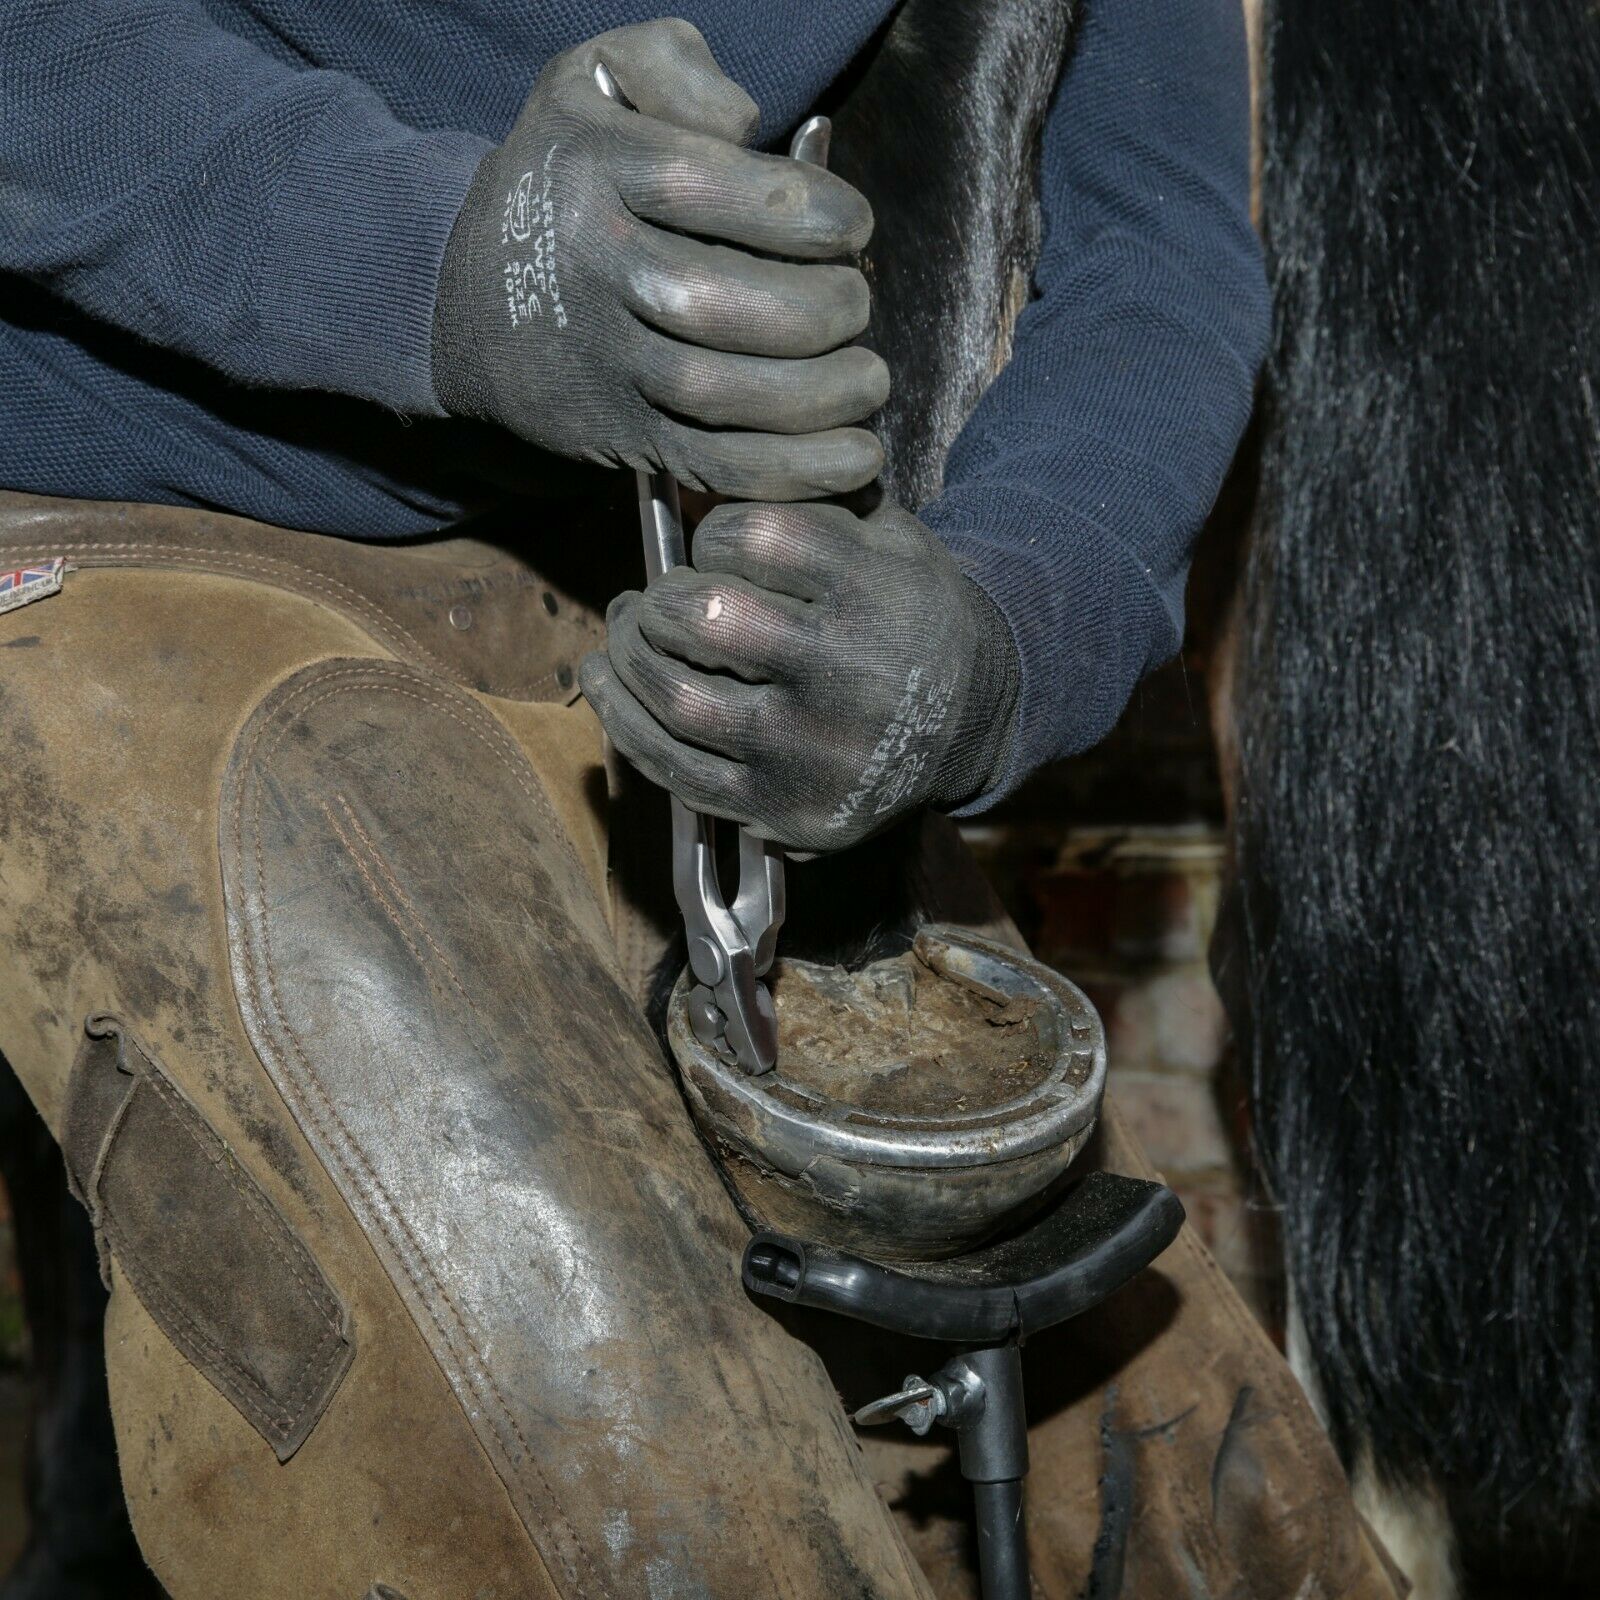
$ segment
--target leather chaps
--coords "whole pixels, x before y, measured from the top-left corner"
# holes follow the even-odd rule
[[[63,592],[0,617],[0,1046],[61,1146],[94,1225],[111,1296],[104,1335],[122,1475],[140,1546],[175,1600],[241,1593],[263,1600],[645,1595],[916,1596],[973,1594],[963,1486],[938,1442],[853,1437],[836,1389],[857,1402],[915,1363],[907,1350],[758,1310],[738,1286],[744,1227],[699,1141],[638,1001],[653,950],[608,859],[608,785],[597,726],[572,689],[575,659],[597,635],[594,612],[511,550],[463,537],[397,548],[354,545],[205,513],[0,496],[0,565],[67,557]],[[1350,1507],[1337,1466],[1286,1369],[1188,1232],[1154,1270],[1098,1312],[1028,1349],[1034,1424],[1031,1517],[1040,1587],[1048,1594],[1387,1595],[1394,1592]],[[994,915],[948,834],[931,829],[922,867],[938,914],[992,927]],[[1102,1158],[1124,1171],[1148,1170],[1109,1111]],[[575,529],[529,530],[555,548]]]

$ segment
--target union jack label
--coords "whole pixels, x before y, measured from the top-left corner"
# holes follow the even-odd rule
[[[0,572],[0,614],[4,613],[56,593],[62,588],[65,558],[57,557],[41,564]]]

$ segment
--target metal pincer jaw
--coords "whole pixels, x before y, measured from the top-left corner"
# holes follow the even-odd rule
[[[771,968],[785,911],[785,881],[782,857],[777,850],[742,828],[738,830],[739,886],[731,908],[722,892],[716,856],[716,821],[672,800],[675,892],[685,917],[689,968],[697,982],[687,996],[686,1013],[695,1038],[721,1061],[755,1074],[771,1072],[777,1057],[777,1015],[769,989],[761,980]]]

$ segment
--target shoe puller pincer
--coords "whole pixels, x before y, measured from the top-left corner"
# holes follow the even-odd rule
[[[675,795],[671,797],[673,890],[685,923],[689,967],[697,982],[687,1006],[696,1037],[723,1060],[755,1075],[772,1071],[777,1059],[777,1019],[770,991],[762,980],[771,968],[785,911],[785,878],[782,854],[746,828],[738,828],[738,888],[730,905],[720,881],[717,851],[717,819],[694,811]],[[655,582],[668,570],[687,561],[678,483],[669,472],[640,471],[637,476],[647,582]],[[831,128],[827,117],[812,117],[794,133],[789,149],[792,158],[825,167]],[[593,74],[600,91],[623,104],[629,104],[611,71],[600,63]]]
[[[1093,1307],[1145,1267],[1176,1235],[1184,1210],[1165,1185],[1097,1171],[1079,1179],[1070,1169],[1096,1124],[1106,1070],[1105,1032],[1090,1000],[1064,977],[1014,949],[950,924],[923,923],[911,951],[851,973],[790,958],[781,982],[807,978],[850,1016],[858,1040],[872,1036],[878,1013],[904,1014],[881,1034],[884,1048],[828,1057],[819,1076],[798,1032],[779,1065],[776,1010],[767,982],[784,913],[784,863],[778,851],[742,827],[738,834],[739,883],[731,905],[718,878],[717,822],[671,797],[673,882],[687,931],[688,965],[668,1006],[667,1037],[696,1123],[758,1227],[743,1252],[742,1283],[753,1297],[831,1312],[868,1327],[939,1343],[954,1353],[927,1377],[909,1374],[897,1390],[855,1411],[858,1426],[900,1421],[921,1436],[937,1425],[954,1433],[961,1473],[972,1484],[982,1600],[1028,1600],[1031,1590],[1022,1489],[1028,1458],[1021,1343]],[[964,1091],[955,1105],[921,1105],[909,1034],[924,1003],[937,1010],[940,984],[982,997],[998,1025],[1026,1016],[1014,1050],[1026,1073],[986,1086],[978,1040],[961,1057]],[[648,581],[687,560],[678,487],[670,473],[639,472],[639,499]],[[826,166],[831,126],[815,116],[792,137],[790,156]],[[602,91],[626,105],[615,78],[601,65],[594,76]]]

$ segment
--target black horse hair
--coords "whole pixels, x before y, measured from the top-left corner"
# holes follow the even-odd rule
[[[1600,285],[1600,10],[1589,0],[1510,6],[1500,0],[1268,0],[1262,208],[1277,315],[1265,400],[1260,519],[1247,571],[1239,696],[1240,784],[1236,830],[1242,931],[1229,957],[1252,1074],[1256,1140],[1282,1212],[1290,1276],[1336,1441],[1349,1462],[1367,1453],[1382,1478],[1443,1485],[1461,1525],[1560,1524],[1596,1502],[1600,1465]]]
[[[940,491],[946,454],[964,423],[1009,354],[1011,326],[1028,296],[1041,236],[1038,178],[1042,127],[1064,63],[1078,7],[1072,0],[906,0],[829,108],[834,120],[833,168],[869,197],[876,229],[861,264],[874,294],[867,340],[887,361],[894,382],[889,400],[873,421],[887,454],[881,487],[913,511]]]

